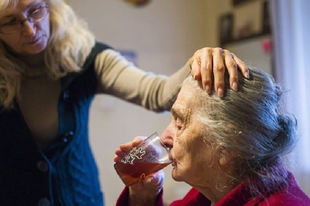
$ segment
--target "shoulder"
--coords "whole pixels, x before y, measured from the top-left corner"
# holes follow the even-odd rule
[[[178,206],[189,205],[187,206],[196,205],[211,205],[210,199],[209,201],[204,195],[194,188],[192,188],[185,196],[183,199],[172,202],[170,206]]]
[[[289,174],[288,182],[288,186],[286,189],[278,191],[267,198],[263,203],[258,205],[264,206],[271,205],[291,206],[293,205],[304,206],[309,206],[310,204],[310,199],[302,190],[298,185],[292,173]]]
[[[112,49],[112,47],[106,44],[100,42],[96,42],[88,56],[84,63],[83,68],[87,68],[94,63],[95,60],[98,54],[103,52],[104,51],[108,49]]]
[[[107,49],[112,49],[112,47],[110,45],[100,42],[97,41],[92,49],[92,52],[96,52],[94,53],[98,52],[97,53]]]

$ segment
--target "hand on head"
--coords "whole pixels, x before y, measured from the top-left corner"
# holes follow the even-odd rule
[[[238,69],[241,70],[244,77],[249,78],[249,71],[245,63],[232,53],[225,49],[219,48],[214,48],[206,47],[196,51],[189,61],[190,65],[192,69],[191,74],[195,79],[202,81],[203,88],[209,93],[211,93],[212,83],[213,81],[214,85],[214,89],[221,98],[224,94],[225,88],[224,76],[226,69],[229,74],[229,78],[230,86],[233,90],[238,91]]]

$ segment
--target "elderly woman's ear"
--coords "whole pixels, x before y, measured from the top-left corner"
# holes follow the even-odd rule
[[[224,148],[222,149],[221,150],[219,160],[220,167],[221,166],[226,166],[227,164],[228,163],[233,159],[235,158],[235,154],[232,152]]]

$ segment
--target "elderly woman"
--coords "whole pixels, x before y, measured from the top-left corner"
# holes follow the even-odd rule
[[[283,161],[283,156],[292,150],[296,137],[296,121],[293,117],[280,113],[279,101],[283,91],[274,81],[272,77],[260,69],[250,68],[251,78],[247,79],[240,78],[239,84],[240,92],[229,90],[223,99],[215,95],[209,95],[203,91],[200,83],[190,78],[185,80],[177,99],[172,108],[172,121],[163,133],[161,137],[164,142],[170,149],[170,158],[172,162],[172,176],[174,180],[185,182],[193,187],[184,198],[173,202],[172,206],[184,205],[188,206],[195,205],[212,205],[216,206],[233,205],[239,206],[244,205],[270,205],[293,206],[310,205],[310,199],[298,186],[292,173],[287,170]],[[163,173],[158,173],[143,182],[125,189],[118,200],[117,205],[163,205],[162,195]],[[115,162],[123,155],[123,151],[131,147],[134,142],[125,145],[116,150]]]
[[[205,48],[198,50],[184,66],[169,77],[151,75],[130,63],[116,51],[108,45],[97,42],[95,37],[87,27],[86,23],[77,16],[65,0],[0,0],[0,202],[0,206],[25,205],[61,205],[70,206],[74,205],[100,206],[104,205],[103,196],[99,182],[97,166],[88,141],[88,114],[94,95],[109,94],[155,112],[170,110],[180,88],[180,84],[190,73],[203,80],[206,91],[211,91],[211,78],[214,73],[214,87],[221,97],[224,91],[223,76],[224,72],[228,71],[231,78],[231,86],[237,90],[237,63],[247,75],[247,68],[238,58],[227,51],[219,48]],[[212,65],[217,69],[213,70]]]

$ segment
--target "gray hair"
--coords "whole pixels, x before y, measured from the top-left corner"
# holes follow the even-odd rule
[[[294,116],[282,113],[281,109],[280,98],[284,92],[280,86],[276,84],[272,76],[261,69],[250,67],[250,79],[245,79],[239,73],[239,92],[228,89],[224,97],[220,98],[215,94],[208,95],[200,86],[189,87],[194,89],[195,99],[193,107],[193,112],[204,125],[208,136],[204,141],[210,141],[218,148],[224,149],[234,154],[235,158],[230,164],[234,169],[234,177],[238,182],[254,175],[259,175],[261,182],[255,186],[252,182],[248,182],[254,192],[259,192],[259,188],[262,186],[268,190],[278,189],[280,180],[287,176],[286,170],[281,165],[283,155],[289,153],[295,144],[296,140],[296,130],[297,124]],[[189,78],[184,81],[184,85],[191,85],[198,83],[190,78]],[[225,78],[226,84],[226,88],[229,88],[228,77],[226,74]],[[274,184],[275,188],[269,187]]]

